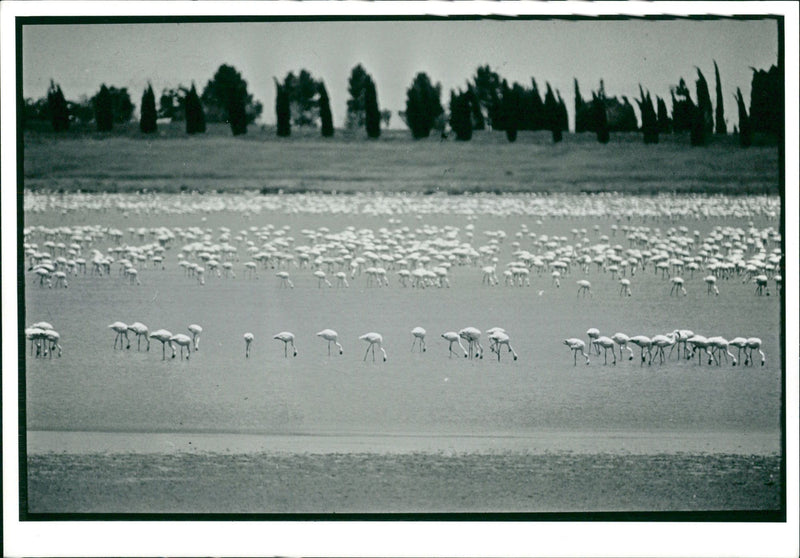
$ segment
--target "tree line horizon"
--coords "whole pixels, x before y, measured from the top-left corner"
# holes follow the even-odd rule
[[[441,104],[442,87],[423,72],[417,73],[406,92],[405,110],[397,113],[415,139],[427,138],[435,130],[444,139],[453,134],[457,141],[469,141],[474,130],[503,131],[509,142],[515,142],[519,130],[550,130],[554,142],[562,141],[562,133],[570,131],[566,103],[559,90],[545,82],[544,96],[533,76],[529,87],[516,82],[510,84],[488,65],[478,67],[463,89],[451,90],[448,113]],[[657,143],[659,134],[688,132],[692,146],[707,144],[713,136],[728,134],[721,81],[717,65],[714,60],[716,104],[712,104],[708,83],[700,68],[696,66],[695,99],[683,77],[670,89],[671,113],[664,99],[639,86],[639,98],[634,99],[641,115],[639,120],[629,98],[606,95],[603,79],[584,101],[578,80],[574,78],[574,133],[595,132],[598,142],[607,143],[612,132],[642,132],[645,143]],[[187,134],[203,134],[208,122],[227,123],[234,136],[246,134],[248,125],[260,117],[265,107],[247,91],[247,83],[233,66],[222,64],[199,95],[193,81],[190,87],[164,88],[156,108],[155,94],[149,82],[142,95],[139,125],[142,134],[156,133],[159,120],[185,122]],[[111,131],[114,125],[132,122],[135,107],[126,88],[107,87],[104,83],[91,99],[84,97],[78,102],[66,100],[60,86],[51,80],[46,98],[25,99],[22,114],[23,127],[32,120],[50,121],[55,132],[67,130],[71,123],[96,126],[99,132]],[[274,78],[276,90],[276,134],[280,137],[290,137],[292,128],[320,128],[322,137],[332,137],[335,132],[329,98],[324,82],[303,68],[299,73],[289,72],[282,81]],[[750,146],[755,132],[783,137],[782,80],[777,67],[773,64],[769,70],[753,69],[749,109],[738,86],[734,98],[740,124],[732,129],[742,146]],[[371,76],[360,63],[350,71],[345,128],[350,130],[364,129],[368,138],[380,138],[381,127],[388,128],[392,112],[379,109],[377,87]]]

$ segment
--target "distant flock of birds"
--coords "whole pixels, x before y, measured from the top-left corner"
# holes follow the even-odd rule
[[[619,351],[619,360],[623,360],[623,349],[629,352],[628,360],[634,360],[634,351],[630,345],[639,346],[641,363],[651,365],[656,357],[662,364],[669,360],[677,347],[677,356],[690,360],[697,356],[700,365],[704,353],[709,364],[721,365],[723,359],[736,367],[744,352],[744,365],[754,365],[753,351],[759,352],[762,367],[766,362],[761,339],[756,337],[738,337],[728,340],[720,336],[706,337],[685,329],[677,329],[670,333],[650,337],[642,335],[631,336],[618,332],[610,337],[602,335],[596,327],[586,330],[590,349],[587,354],[587,343],[579,338],[569,338],[562,341],[572,351],[575,366],[579,354],[590,364],[590,353],[599,357],[602,349],[604,365],[608,365],[608,350],[612,355],[612,365],[617,363],[617,347]],[[162,360],[166,360],[166,346],[170,346],[172,358],[184,358],[184,348],[187,361],[192,351],[198,351],[200,338],[203,328],[197,324],[190,324],[187,329],[192,336],[181,333],[174,334],[163,328],[149,333],[148,327],[140,322],[129,324],[117,321],[107,326],[115,333],[113,349],[131,349],[130,333],[136,336],[137,350],[141,350],[144,339],[146,352],[150,350],[150,338],[162,343]],[[449,343],[448,349],[449,359],[455,354],[471,359],[483,359],[484,349],[480,341],[483,332],[475,327],[467,327],[457,331],[446,331],[440,337]],[[31,354],[37,358],[63,354],[59,334],[48,322],[37,322],[24,331],[31,344]],[[510,344],[510,336],[503,328],[494,327],[484,331],[489,341],[489,349],[501,361],[502,347],[517,360],[519,356]],[[389,358],[383,346],[383,336],[376,332],[369,332],[358,338],[368,344],[363,360],[366,361],[371,351],[373,361],[376,361],[376,348],[380,351],[384,362]],[[315,335],[327,342],[328,357],[334,344],[340,356],[345,352],[335,329],[322,329]],[[294,333],[282,330],[271,338],[284,343],[284,357],[288,358],[290,345],[293,358],[298,355]],[[418,326],[411,330],[412,342],[411,351],[426,352],[426,330]],[[250,331],[243,335],[245,343],[245,358],[249,358],[255,335]],[[737,356],[730,352],[731,347],[738,349]],[[461,350],[457,353],[453,348],[454,343]],[[669,354],[664,353],[669,348]]]
[[[647,361],[650,366],[654,359],[654,352],[662,364],[669,359],[676,347],[678,358],[692,359],[696,354],[699,365],[704,352],[709,365],[715,363],[720,366],[723,358],[728,362],[729,356],[733,366],[741,361],[742,351],[745,356],[744,365],[754,365],[753,351],[757,351],[761,358],[761,366],[766,364],[766,356],[761,347],[763,342],[757,337],[738,337],[728,340],[720,336],[706,337],[685,329],[677,329],[670,333],[651,336],[638,335],[630,337],[623,333],[616,333],[610,337],[600,335],[598,328],[589,328],[586,333],[591,348],[589,352],[599,356],[602,348],[604,360],[604,364],[608,364],[607,354],[610,349],[614,365],[617,361],[615,347],[619,348],[619,359],[623,360],[623,350],[627,350],[629,354],[628,360],[634,359],[634,352],[629,343],[640,347],[641,364]],[[590,362],[589,355],[586,351],[587,344],[581,338],[568,338],[563,341],[573,352],[575,366],[579,352],[584,357],[587,366]],[[730,351],[730,347],[738,348],[738,355],[734,356]],[[666,347],[670,348],[669,354],[665,355]]]

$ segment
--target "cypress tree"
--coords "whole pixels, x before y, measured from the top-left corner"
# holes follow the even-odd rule
[[[700,118],[702,125],[702,138],[699,138],[704,145],[713,132],[713,113],[707,83],[700,69],[697,67],[698,79],[696,80],[697,106],[699,112],[698,116],[696,112],[696,118]],[[693,130],[697,125],[697,123],[693,123]]]
[[[720,75],[716,61],[714,61],[716,84],[716,98],[715,121],[715,133],[721,135],[727,134],[727,132],[724,115],[724,107],[721,83]]]
[[[329,98],[324,84],[321,80],[318,85],[319,95],[319,110],[321,122],[321,133],[322,137],[332,137],[334,134],[334,130]]]
[[[286,85],[282,85],[274,78],[276,89],[276,104],[277,134],[280,137],[289,137],[291,134],[291,117],[289,93]]]
[[[206,129],[204,112],[202,104],[196,91],[194,83],[193,83],[184,103],[185,110],[186,130],[187,134],[205,133]]]
[[[509,88],[506,80],[503,80],[501,89],[502,95],[499,116],[508,141],[513,143],[517,137],[519,125],[519,93],[517,87]]]
[[[659,133],[669,133],[671,128],[670,120],[669,117],[665,102],[661,97],[657,97],[657,126]]]
[[[593,100],[590,107],[584,100],[581,95],[577,78],[574,78],[574,84],[575,98],[574,102],[575,118],[575,133],[581,133],[585,131],[597,131],[597,125],[593,120],[597,115],[595,99],[593,94]]]
[[[380,121],[381,117],[377,98],[377,94],[374,82],[370,76],[367,82],[365,89],[365,125],[368,137],[372,139],[376,139],[380,137]]]
[[[561,116],[561,110],[549,82],[546,82],[546,91],[544,105],[544,112],[543,119],[545,124],[545,128],[551,130],[553,141],[555,143],[562,141]]]
[[[60,87],[55,85],[51,79],[47,97],[48,108],[53,129],[56,132],[69,130],[69,113],[68,106]]]
[[[559,112],[558,113],[559,118],[558,123],[561,131],[569,131],[568,114],[565,102],[561,96],[560,91],[556,90],[558,105]]]
[[[608,143],[610,139],[610,135],[607,116],[606,114],[605,99],[602,87],[601,90],[598,94],[593,94],[591,109],[592,113],[590,119],[596,132],[598,142],[604,144]]]
[[[456,140],[461,141],[469,141],[472,136],[472,128],[470,100],[469,92],[464,93],[460,92],[457,94],[451,90],[450,111],[450,126],[456,135]]]
[[[147,134],[157,132],[157,116],[154,92],[150,83],[144,92],[142,98],[140,121],[140,132]]]
[[[93,104],[95,116],[96,127],[99,132],[104,132],[112,130],[113,126],[113,120],[112,101],[110,93],[105,84],[102,84],[100,90],[93,99]]]
[[[641,128],[643,133],[645,144],[649,144],[658,143],[658,123],[656,114],[652,103],[652,99],[649,93],[645,94],[640,84],[639,88],[641,100],[637,100],[639,105],[642,117],[642,124]]]
[[[530,103],[529,107],[531,123],[531,129],[535,131],[540,130],[549,129],[546,120],[545,107],[538,89],[538,86],[534,78],[531,78],[532,84],[532,88],[530,94]]]
[[[472,86],[468,82],[467,86],[467,90],[465,93],[471,112],[471,128],[475,130],[485,130],[485,121],[479,100]]]
[[[749,147],[752,143],[752,128],[745,104],[741,92],[739,88],[737,88],[737,93],[736,97],[739,120],[739,142],[742,147]]]
[[[226,104],[227,114],[232,133],[235,136],[246,134],[247,130],[247,116],[246,112],[247,94],[245,86],[240,84],[232,90],[232,93],[228,99]]]

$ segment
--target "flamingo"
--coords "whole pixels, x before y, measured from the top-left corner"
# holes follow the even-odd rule
[[[289,278],[289,273],[285,271],[280,271],[275,274],[280,279],[279,286],[284,287],[295,288],[292,282]]]
[[[728,342],[729,346],[737,347],[738,351],[737,356],[737,360],[741,360],[741,355],[742,349],[745,349],[745,358],[747,355],[746,349],[747,343],[747,339],[743,337],[735,337]],[[747,357],[744,364],[748,363]]]
[[[291,344],[293,348],[293,357],[297,357],[297,353],[294,342],[295,336],[293,333],[286,331],[277,334],[273,336],[273,340],[278,340],[284,342],[285,352],[285,357],[289,356],[288,355],[288,344],[292,343]]]
[[[340,356],[343,352],[343,346],[338,342],[338,334],[335,330],[329,329],[324,329],[316,334],[317,336],[322,338],[328,341],[328,355],[330,356],[331,343],[333,343],[338,347]]]
[[[577,293],[578,297],[582,292],[585,298],[587,292],[591,296],[593,296],[591,290],[591,283],[587,280],[584,279],[576,281],[579,287]]]
[[[677,346],[679,349],[678,358],[680,358],[680,345],[683,344],[684,357],[688,358],[692,357],[689,354],[687,347],[687,340],[695,335],[693,331],[686,329],[677,329],[672,332],[676,335],[676,343],[671,349],[668,357],[672,355],[672,350]]]
[[[709,275],[705,277],[704,276],[704,280],[707,285],[707,295],[712,294],[719,295],[719,290],[716,284],[716,277],[713,275]]]
[[[623,333],[618,332],[614,334],[611,338],[619,347],[620,355],[620,360],[622,357],[622,353],[623,347],[630,352],[629,360],[633,360],[633,350],[626,344],[630,341],[630,337]]]
[[[171,347],[172,345],[173,353],[172,358],[176,357],[175,351],[174,344],[180,345],[181,360],[183,357],[183,352],[184,346],[187,350],[187,354],[186,359],[188,360],[190,356],[191,350],[191,345],[192,341],[190,337],[184,334],[176,334],[171,336],[169,340]]]
[[[337,280],[337,287],[341,287],[344,286],[345,288],[349,287],[346,276],[346,273],[342,271],[335,273],[335,276]]]
[[[497,354],[498,361],[500,361],[500,345],[504,345],[508,348],[508,352],[511,352],[515,361],[518,359],[518,355],[513,349],[510,344],[510,339],[508,335],[505,331],[501,331],[497,327],[490,336],[490,340],[494,345],[494,349]]]
[[[728,349],[729,342],[721,336],[716,336],[708,338],[709,345],[711,348],[711,353],[719,366],[721,363],[721,359],[716,357],[716,353],[719,352],[725,357],[727,363],[727,357],[730,356],[733,361],[733,366],[737,365],[737,360]]]
[[[383,338],[381,334],[373,332],[369,332],[359,337],[359,339],[365,341],[370,342],[365,353],[364,362],[366,359],[371,347],[373,356],[373,362],[375,359],[375,350],[374,348],[376,344],[383,354],[383,361],[385,362],[387,359],[386,351],[382,348]]]
[[[764,353],[761,349],[762,342],[760,338],[755,337],[747,338],[746,345],[749,350],[749,360],[744,364],[753,364],[752,352],[755,348],[760,353],[761,357],[761,365],[764,366],[766,361],[766,358]]]
[[[577,363],[577,355],[579,351],[586,360],[586,364],[589,365],[589,355],[585,353],[584,349],[586,345],[581,339],[573,338],[565,339],[564,343],[573,351],[574,355],[574,360],[575,366]]]
[[[322,270],[316,270],[313,274],[318,280],[318,288],[320,288],[321,287],[323,283],[329,287],[332,287],[331,283],[327,280],[325,272]]]
[[[769,296],[768,278],[765,274],[761,274],[756,276],[753,281],[756,285],[755,293],[762,296],[766,291],[766,295]]]
[[[620,287],[620,296],[626,295],[630,297],[632,295],[630,286],[631,286],[630,280],[626,278],[619,279]]]
[[[676,296],[679,294],[688,295],[684,287],[684,280],[680,277],[674,277],[669,280],[672,284],[670,292],[670,296],[674,295]]]
[[[490,341],[490,345],[489,347],[491,352],[494,352],[495,346],[495,342],[492,338],[492,335],[496,332],[501,332],[505,333],[505,329],[500,327],[493,327],[485,331],[485,332]]]
[[[414,347],[419,339],[420,348],[420,352],[425,352],[426,350],[425,340],[426,330],[421,327],[414,327],[411,332],[414,339],[411,350],[413,351]]]
[[[136,334],[137,342],[137,351],[141,350],[140,349],[140,343],[142,335],[146,341],[146,350],[149,351],[150,347],[150,343],[148,335],[149,333],[147,326],[139,322],[135,322],[127,326],[128,330]]]
[[[203,329],[200,325],[194,324],[189,324],[188,329],[192,334],[192,339],[195,352],[199,350],[199,341],[200,333],[202,333]]]
[[[442,334],[441,333],[441,337],[449,342],[449,358],[452,358],[452,352],[453,354],[452,345],[453,343],[457,343],[462,350],[466,359],[468,355],[467,351],[461,343],[459,334],[453,331],[449,331]]]
[[[31,355],[35,346],[36,350],[36,357],[38,357],[41,352],[42,347],[41,345],[41,341],[44,337],[45,330],[41,328],[35,327],[25,328],[25,334],[27,339],[31,340]]]
[[[116,332],[114,344],[114,349],[116,349],[117,340],[121,341],[120,342],[120,350],[122,347],[122,337],[124,337],[127,342],[126,348],[130,350],[130,343],[129,339],[127,335],[128,327],[125,323],[117,321],[108,326],[108,327]]]
[[[170,340],[173,335],[170,331],[164,329],[160,329],[151,333],[149,337],[161,342],[162,344],[162,360],[166,359],[165,358],[165,346]],[[175,355],[175,350],[170,342],[170,346],[173,352],[173,359]]]
[[[51,330],[43,330],[42,334],[46,342],[45,345],[45,355],[49,348],[50,358],[52,358],[52,354],[54,349],[58,348],[58,356],[61,357],[62,353],[62,348],[59,343],[60,339],[60,334],[54,330],[50,329]]]
[[[246,355],[245,353],[246,358],[249,358],[251,344],[254,339],[254,335],[252,333],[248,332],[244,334],[244,338],[246,345]]]
[[[665,335],[657,335],[652,338],[652,343],[656,348],[657,353],[661,359],[661,363],[665,362],[664,348],[668,346],[674,347],[676,343],[677,339],[677,334],[673,332]]]
[[[630,342],[635,344],[640,347],[641,351],[641,363],[645,362],[644,350],[647,349],[650,360],[647,364],[652,364],[652,341],[649,337],[642,335],[638,335],[630,338]]]
[[[616,364],[616,354],[614,350],[614,341],[610,338],[606,336],[599,336],[598,338],[592,341],[592,343],[597,349],[599,355],[599,348],[602,347],[604,356],[604,365],[607,365],[607,352],[609,348],[612,350],[613,364]]]
[[[686,343],[692,345],[692,358],[696,352],[698,356],[698,364],[702,363],[700,353],[698,349],[705,351],[708,358],[708,363],[711,364],[713,360],[708,350],[709,342],[707,338],[703,336],[699,335],[695,335],[686,340]]]
[[[468,327],[459,331],[458,333],[461,338],[468,342],[469,356],[471,360],[473,352],[473,347],[477,346],[476,356],[481,359],[483,358],[483,349],[480,343],[481,331],[474,327]]]
[[[599,349],[595,344],[594,346],[594,342],[600,335],[600,331],[596,328],[589,328],[586,333],[588,337],[589,346],[594,348],[597,354],[600,355]]]

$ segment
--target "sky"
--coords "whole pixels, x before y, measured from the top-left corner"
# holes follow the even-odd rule
[[[233,65],[248,83],[248,91],[265,106],[260,123],[275,123],[275,88],[273,79],[305,69],[326,83],[336,126],[342,126],[346,117],[347,80],[354,65],[361,63],[376,83],[380,108],[392,111],[391,128],[404,127],[396,112],[404,109],[406,91],[417,72],[426,72],[433,82],[442,84],[442,105],[447,108],[450,89],[463,88],[479,66],[487,64],[511,83],[515,81],[529,87],[533,76],[543,91],[546,81],[562,92],[573,126],[573,78],[577,78],[585,100],[603,78],[608,96],[638,97],[638,85],[668,101],[670,88],[683,76],[695,97],[696,66],[703,71],[715,102],[714,59],[720,68],[726,118],[730,129],[738,121],[734,97],[737,86],[749,102],[752,67],[764,70],[777,63],[778,37],[776,21],[716,20],[530,20],[526,21],[481,19],[474,21],[346,21],[131,24],[25,25],[22,40],[23,96],[37,98],[44,97],[51,79],[58,83],[69,101],[95,94],[101,84],[127,88],[138,110],[146,83],[151,82],[157,97],[164,88],[196,83],[199,93],[221,64]]]

